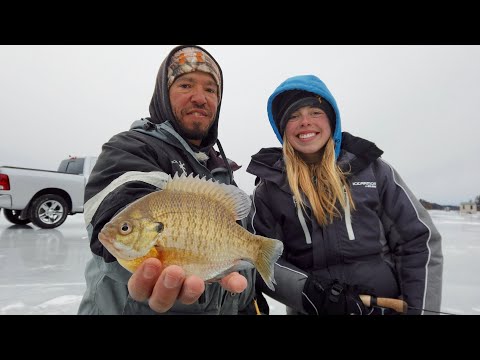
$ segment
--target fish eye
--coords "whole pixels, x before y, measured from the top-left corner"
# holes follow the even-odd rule
[[[123,235],[129,235],[127,234],[131,233],[132,229],[131,225],[127,222],[124,222],[120,228],[120,233]]]
[[[156,229],[158,233],[162,232],[164,228],[164,224],[160,222],[158,224],[157,222],[157,227]]]

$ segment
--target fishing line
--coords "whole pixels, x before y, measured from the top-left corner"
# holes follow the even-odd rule
[[[409,306],[408,307],[408,308],[414,310],[418,310],[425,311],[438,314],[451,315],[459,315],[457,314],[444,312],[436,311],[420,308]]]

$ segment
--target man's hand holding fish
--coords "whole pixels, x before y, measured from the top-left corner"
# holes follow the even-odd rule
[[[197,276],[193,275],[187,277],[183,269],[177,265],[173,265],[163,268],[161,262],[157,259],[151,258],[144,261],[130,279],[128,286],[130,295],[137,301],[145,301],[148,299],[149,305],[153,310],[160,313],[168,311],[174,304],[177,300],[184,304],[192,304],[199,299],[205,289],[205,284],[203,280]],[[220,283],[227,291],[235,293],[241,293],[247,286],[247,280],[237,272],[233,272],[221,279]]]

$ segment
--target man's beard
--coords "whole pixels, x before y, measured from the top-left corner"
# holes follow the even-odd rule
[[[202,140],[207,136],[209,131],[211,127],[211,125],[206,129],[204,131],[201,127],[201,124],[194,123],[192,128],[188,129],[184,127],[182,123],[179,122],[178,124],[186,139],[191,140]]]

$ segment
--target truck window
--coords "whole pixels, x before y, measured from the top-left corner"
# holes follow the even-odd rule
[[[62,161],[59,166],[58,171],[58,172],[62,172],[72,174],[79,174],[79,175],[83,174],[84,160],[84,158],[77,158],[75,159],[67,159]]]

